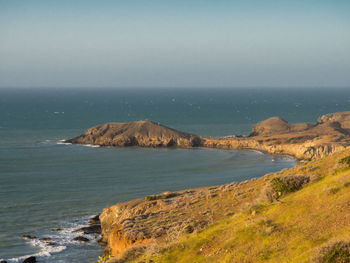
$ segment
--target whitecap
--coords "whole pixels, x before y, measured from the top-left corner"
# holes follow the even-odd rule
[[[16,263],[21,262],[27,258],[30,257],[34,256],[35,257],[38,259],[45,257],[49,257],[53,254],[58,253],[66,249],[68,247],[64,246],[60,245],[61,246],[47,246],[46,243],[43,242],[35,239],[36,240],[30,240],[29,242],[32,246],[36,247],[40,247],[40,252],[22,256],[13,258],[7,259],[6,260],[8,263]],[[3,260],[5,260],[6,259],[0,259],[0,261]]]
[[[40,249],[39,252],[18,257],[8,259],[4,259],[0,258],[0,261],[3,260],[7,261],[9,263],[17,263],[21,262],[27,258],[33,256],[40,260],[40,258],[48,258],[55,254],[59,253],[65,250],[68,246],[81,245],[89,245],[96,244],[97,237],[100,235],[96,234],[84,234],[80,232],[75,232],[73,231],[89,225],[89,219],[96,215],[92,215],[90,216],[86,216],[74,222],[66,222],[62,223],[60,230],[56,231],[51,235],[46,235],[41,237],[49,238],[49,240],[40,240],[39,238],[33,239],[27,239],[26,242],[32,246]],[[74,241],[73,239],[79,236],[83,236],[91,240],[88,244],[83,244],[78,241]],[[52,245],[48,247],[47,242],[52,243]]]
[[[81,145],[83,146],[88,147],[97,148],[101,146],[99,145],[85,144],[84,144]]]
[[[67,143],[66,140],[61,140],[57,141],[57,144],[60,145],[70,145],[73,143]]]
[[[218,137],[222,139],[229,138],[233,138],[237,136],[235,135],[229,135],[220,137]]]
[[[252,152],[259,153],[257,154],[263,155],[265,154],[261,151],[257,150],[249,150]]]

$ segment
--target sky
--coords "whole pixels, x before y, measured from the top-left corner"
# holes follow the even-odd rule
[[[0,87],[332,87],[337,86],[350,87],[350,0],[343,0],[207,0],[68,0],[0,0]]]

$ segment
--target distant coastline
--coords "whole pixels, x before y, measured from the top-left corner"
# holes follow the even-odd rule
[[[83,134],[79,136],[65,141],[65,143],[75,143],[88,145],[111,146],[124,147],[128,146],[151,147],[179,147],[183,148],[198,147],[204,147],[226,149],[246,149],[257,150],[272,154],[293,156],[295,159],[307,161],[319,159],[336,152],[343,150],[350,145],[350,112],[339,112],[321,116],[315,124],[302,123],[298,124],[290,124],[286,121],[278,117],[273,117],[254,125],[253,129],[250,135],[246,137],[242,136],[232,136],[217,138],[208,138],[178,131],[148,120],[125,123],[109,123],[93,127],[89,129]]]

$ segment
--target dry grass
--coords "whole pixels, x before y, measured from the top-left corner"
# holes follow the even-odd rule
[[[217,218],[212,225],[197,233],[189,233],[175,240],[163,244],[157,253],[142,255],[135,259],[125,262],[187,262],[279,262],[315,262],[315,258],[320,262],[350,262],[348,261],[328,261],[333,258],[348,259],[348,243],[344,243],[350,233],[350,192],[348,187],[350,183],[350,168],[341,168],[337,166],[340,159],[350,155],[350,149],[342,153],[333,155],[318,161],[302,165],[270,175],[255,181],[247,183],[246,189],[255,184],[255,189],[263,189],[263,184],[277,177],[303,174],[311,178],[311,182],[299,190],[288,194],[271,203],[261,198],[246,197],[246,205],[242,205],[233,215],[222,218]],[[215,209],[220,209],[229,200],[221,199],[222,204]],[[211,205],[208,200],[206,206]],[[338,241],[332,243],[334,239]]]

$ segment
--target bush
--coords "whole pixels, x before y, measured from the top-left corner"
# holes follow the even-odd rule
[[[274,193],[273,193],[275,198],[277,199],[282,196],[288,193],[294,192],[300,189],[306,184],[310,181],[310,178],[306,176],[286,176],[284,177],[277,177],[272,179],[271,182],[271,187]]]
[[[337,242],[330,246],[326,247],[322,249],[320,254],[319,263],[343,263],[350,262],[350,243],[346,243],[341,241],[342,242]]]
[[[349,166],[350,166],[350,156],[346,156],[348,157],[345,157],[339,160],[340,165],[341,164],[345,164]]]
[[[335,194],[340,191],[340,188],[338,187],[334,187],[336,188],[332,188],[329,190],[330,194]]]
[[[178,196],[178,194],[176,193],[165,193],[167,194],[153,195],[147,196],[144,198],[148,201],[158,200],[162,199],[166,199]]]

